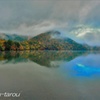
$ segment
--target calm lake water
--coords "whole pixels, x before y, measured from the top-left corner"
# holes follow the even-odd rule
[[[13,98],[11,97],[7,98],[0,96],[0,100],[100,100],[100,52],[87,52],[59,51],[26,51],[16,52],[10,51],[12,52],[0,52],[0,93],[8,92],[9,93],[15,92],[17,93],[21,93],[20,97],[18,98]]]

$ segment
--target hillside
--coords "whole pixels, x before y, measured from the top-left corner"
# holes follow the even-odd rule
[[[29,41],[28,39],[28,43],[31,45],[31,49],[47,50],[87,50],[87,48],[81,44],[78,43],[71,39],[66,37],[66,38],[61,37],[61,33],[57,31],[48,31],[50,32],[43,33],[30,39]]]

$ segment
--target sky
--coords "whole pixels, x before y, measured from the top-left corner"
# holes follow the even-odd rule
[[[0,0],[0,33],[7,33],[12,34],[14,33],[24,35],[28,35],[35,36],[41,33],[51,30],[56,30],[61,32],[63,36],[72,38],[73,39],[78,42],[82,43],[86,43],[90,45],[100,45],[100,0]]]

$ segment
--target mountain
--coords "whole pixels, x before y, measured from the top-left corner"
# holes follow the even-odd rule
[[[51,31],[43,33],[42,33],[34,37],[29,39],[27,36],[22,36],[13,34],[13,35],[4,34],[0,34],[0,51],[11,50],[17,51],[18,50],[100,50],[100,47],[94,46],[95,47],[91,46],[90,46],[86,44],[82,44],[78,43],[70,38],[66,37],[63,37],[61,33],[57,31]]]
[[[20,42],[23,41],[28,40],[28,36],[24,36],[20,35],[12,34],[0,33],[0,39],[9,40]]]
[[[28,42],[31,46],[32,49],[36,49],[39,50],[37,49],[42,50],[87,50],[87,47],[83,45],[78,43],[71,39],[66,37],[62,37],[61,33],[57,31],[48,31],[50,32],[41,33],[41,34],[34,37],[29,40],[28,41]]]

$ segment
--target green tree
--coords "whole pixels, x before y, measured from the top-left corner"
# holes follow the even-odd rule
[[[12,45],[13,45],[13,41],[9,40],[4,43],[5,47],[5,50],[10,50]]]

